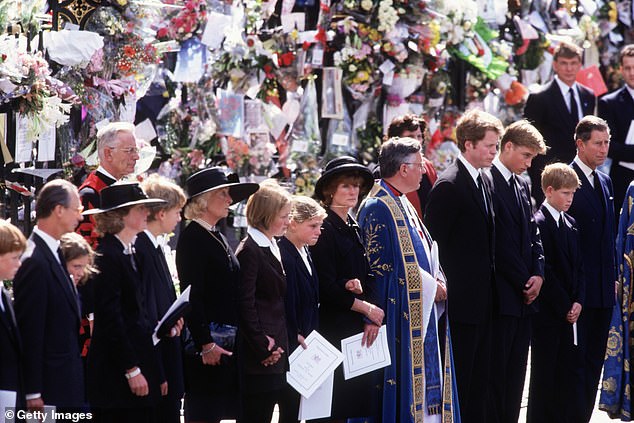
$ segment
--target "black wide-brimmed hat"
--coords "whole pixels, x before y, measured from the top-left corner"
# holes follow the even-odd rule
[[[363,180],[363,185],[360,190],[362,192],[368,192],[374,182],[373,176],[370,170],[366,167],[358,163],[356,159],[350,156],[342,156],[332,160],[327,163],[323,173],[316,183],[315,188],[315,197],[320,200],[324,201],[323,189],[327,186],[329,181],[334,177],[344,174],[358,174]]]
[[[135,182],[131,183],[116,183],[102,189],[100,193],[100,208],[97,208],[84,211],[82,214],[87,215],[102,213],[125,207],[142,204],[153,205],[164,203],[167,201],[156,198],[149,198],[138,183]]]
[[[219,167],[210,167],[202,170],[190,176],[186,182],[186,190],[190,200],[194,197],[216,189],[229,188],[229,193],[232,199],[232,204],[242,201],[254,193],[259,189],[259,185],[255,183],[241,183],[237,174],[233,173],[228,175]]]

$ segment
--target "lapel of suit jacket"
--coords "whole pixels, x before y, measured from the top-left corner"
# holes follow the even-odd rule
[[[485,218],[488,219],[488,217],[482,195],[481,191],[478,189],[477,185],[471,176],[466,168],[459,160],[455,160],[459,170],[458,174],[464,179],[465,186],[471,187],[467,189],[472,192],[471,193],[473,199],[482,213]]]
[[[67,272],[57,260],[57,259],[44,240],[34,233],[30,237],[40,250],[49,263],[49,267],[52,271],[52,275],[61,288],[72,309],[80,319],[81,317],[78,301],[77,297],[71,286],[72,282]]]
[[[12,305],[8,293],[4,287],[0,287],[0,301],[3,301],[4,312],[2,312],[2,318],[0,318],[0,322],[6,326],[8,332],[17,346],[19,351],[21,349],[21,345],[20,338],[18,334],[17,323]]]
[[[577,192],[586,197],[586,202],[592,206],[595,211],[596,215],[602,215],[603,211],[602,208],[597,208],[596,193],[593,187],[590,183],[583,171],[579,167],[576,163],[572,162],[573,169],[577,172],[578,176],[581,181],[581,186]]]
[[[551,97],[555,100],[555,104],[558,109],[558,118],[562,117],[566,120],[569,125],[573,125],[574,121],[566,102],[557,83],[554,79],[551,81],[551,85],[548,89]],[[579,96],[581,99],[581,94],[579,91]]]
[[[494,181],[494,185],[496,192],[501,199],[502,200],[500,206],[509,210],[509,213],[515,221],[519,223],[521,210],[516,207],[516,199],[514,190],[505,179],[499,170],[495,166],[491,166],[491,173]],[[517,199],[521,202],[521,198]]]

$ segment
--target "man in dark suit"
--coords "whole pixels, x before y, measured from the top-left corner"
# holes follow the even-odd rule
[[[526,120],[520,120],[508,126],[502,136],[499,156],[494,160],[491,169],[494,191],[493,197],[496,233],[495,246],[495,262],[496,268],[494,293],[496,306],[493,318],[493,340],[491,378],[497,414],[491,421],[514,423],[518,421],[524,384],[530,339],[530,317],[536,310],[534,302],[542,287],[544,272],[544,256],[538,229],[533,219],[528,183],[521,175],[530,167],[533,159],[539,154],[544,154],[546,150],[543,138],[537,129]]]
[[[584,308],[578,322],[578,330],[579,344],[584,358],[585,394],[585,406],[586,422],[590,419],[594,405],[602,366],[605,354],[612,309],[615,303],[615,282],[617,278],[617,271],[615,261],[615,227],[613,193],[612,183],[608,175],[595,169],[606,160],[610,143],[610,134],[608,125],[603,119],[593,116],[586,116],[577,125],[575,136],[577,147],[577,155],[571,165],[582,183],[574,198],[568,213],[577,221],[581,236],[581,247],[586,276]]]
[[[571,139],[577,123],[583,116],[593,114],[596,106],[596,98],[592,90],[576,82],[576,77],[582,65],[582,49],[575,45],[565,43],[561,43],[555,48],[553,67],[555,74],[554,80],[545,85],[542,90],[536,93],[529,95],[524,112],[524,117],[533,123],[542,134],[549,149],[545,156],[537,157],[529,171],[532,185],[532,195],[537,204],[541,204],[545,198],[540,186],[541,172],[546,164],[558,161],[569,163],[575,155],[575,146]]]
[[[442,173],[430,193],[426,208],[425,223],[439,247],[440,261],[447,278],[448,297],[450,302],[449,313],[461,415],[465,422],[488,422],[487,406],[491,344],[491,324],[493,304],[494,264],[494,210],[491,198],[491,182],[487,175],[481,173],[480,169],[490,166],[497,152],[498,141],[503,130],[501,122],[490,114],[477,110],[471,110],[460,119],[456,129],[457,140],[461,153],[457,160]]]
[[[143,283],[142,289],[144,296],[146,312],[151,325],[156,325],[176,299],[176,292],[167,261],[159,237],[171,233],[181,219],[181,211],[186,201],[185,194],[179,186],[157,175],[153,175],[145,180],[142,187],[149,197],[165,200],[167,202],[149,207],[147,229],[143,232],[139,233],[135,242],[136,256]],[[164,423],[180,423],[181,400],[184,393],[184,387],[182,343],[180,337],[162,338],[157,346],[159,353],[159,363],[166,380],[161,382],[161,398],[158,405],[157,422]]]
[[[23,367],[27,405],[28,409],[40,409],[45,405],[55,405],[59,409],[76,409],[85,405],[84,376],[79,339],[80,311],[76,290],[67,272],[59,247],[59,240],[63,234],[74,230],[81,219],[82,208],[77,189],[72,183],[64,180],[55,180],[44,185],[39,194],[36,203],[37,224],[29,240],[26,251],[22,258],[23,262],[14,279],[15,310],[18,327],[24,348]]]
[[[535,220],[539,228],[545,257],[544,273],[546,281],[539,295],[539,312],[533,316],[531,344],[531,375],[527,419],[528,423],[575,422],[583,421],[583,365],[580,359],[578,343],[575,339],[576,323],[581,313],[585,294],[582,258],[579,231],[575,220],[566,213],[580,184],[579,178],[574,170],[564,163],[554,163],[546,166],[542,174],[542,188],[547,199],[535,214]]]
[[[634,44],[630,44],[623,47],[619,55],[622,76],[625,82],[623,87],[602,97],[598,104],[598,116],[606,120],[610,128],[611,142],[608,155],[612,160],[610,171],[610,177],[614,185],[615,212],[618,214],[630,182],[634,179],[634,128],[628,144],[627,136],[634,120]]]

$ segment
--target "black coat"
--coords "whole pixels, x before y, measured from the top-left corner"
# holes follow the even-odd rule
[[[13,391],[17,393],[17,402],[18,406],[23,406],[25,400],[24,395],[22,363],[22,344],[12,304],[8,294],[4,288],[0,286],[0,299],[3,303],[4,310],[0,311],[0,357],[2,357],[0,364],[0,390]]]
[[[311,261],[312,275],[308,270],[297,248],[287,238],[282,237],[278,243],[286,276],[287,289],[286,296],[286,315],[290,355],[298,346],[297,335],[307,336],[314,330],[318,330],[319,324],[319,283],[315,267]]]
[[[152,338],[154,326],[148,317],[141,273],[133,268],[134,255],[124,253],[124,246],[114,235],[108,234],[100,240],[96,265],[99,271],[94,280],[95,296],[95,315],[93,336],[88,357],[88,389],[91,406],[98,408],[125,408],[146,407],[156,404],[160,395],[160,385],[165,379],[161,371],[158,350],[154,348]],[[137,396],[132,393],[125,375],[126,371],[135,367],[140,368],[149,386],[149,395],[144,397]]]
[[[239,301],[240,325],[239,338],[241,351],[240,360],[242,372],[246,375],[283,375],[288,367],[288,337],[286,325],[285,312],[286,281],[282,265],[268,247],[261,247],[248,235],[238,246],[236,254],[240,264]],[[281,347],[285,352],[282,358],[276,364],[265,367],[260,362],[271,355],[266,336],[273,338],[276,346]]]
[[[328,216],[324,220],[321,234],[317,243],[310,249],[319,280],[320,305],[319,310],[319,332],[336,347],[340,349],[342,339],[363,332],[365,323],[363,315],[351,310],[354,300],[358,298],[376,304],[374,293],[373,279],[358,225],[351,216],[346,223],[333,210],[327,209]],[[376,412],[377,396],[375,374],[371,373],[348,380],[344,380],[342,366],[335,371],[333,393],[332,418],[337,418],[371,416]],[[361,281],[364,293],[360,296],[345,289],[345,282],[355,278]]]
[[[142,276],[143,290],[145,294],[144,298],[148,320],[152,325],[156,325],[176,299],[176,293],[169,269],[164,257],[154,245],[146,233],[142,232],[137,237],[135,244],[135,253],[139,270]],[[183,361],[181,337],[171,338],[167,337],[162,339],[157,346],[161,358],[160,363],[164,377],[168,384],[168,398],[181,399],[184,392]]]
[[[492,317],[493,293],[495,264],[495,251],[494,244],[495,234],[494,213],[486,213],[481,194],[465,166],[457,160],[439,176],[430,194],[425,213],[425,224],[439,248],[440,262],[447,278],[448,296],[451,300],[451,306],[448,311],[451,319],[462,323],[475,324],[483,323]],[[489,202],[489,212],[495,211],[490,201],[491,183],[485,175],[483,179]]]
[[[41,393],[44,403],[61,407],[80,407],[85,404],[85,397],[83,364],[80,354],[79,330],[80,320],[78,300],[67,272],[57,260],[43,239],[34,233],[30,239],[22,264],[14,279],[15,310],[17,322],[23,344],[23,366],[25,381],[25,394]]]
[[[544,254],[538,230],[531,211],[530,194],[528,184],[523,178],[517,176],[518,190],[520,201],[520,208],[517,204],[514,189],[509,184],[495,164],[491,169],[494,190],[493,195],[493,201],[495,210],[496,242],[496,275],[495,282],[496,308],[501,315],[521,317],[538,311],[536,301],[526,306],[523,296],[525,285],[529,278],[533,276],[539,276],[544,277]]]
[[[545,155],[540,155],[535,158],[528,172],[532,182],[532,194],[539,205],[544,197],[541,187],[541,173],[546,164],[557,162],[569,163],[575,157],[576,147],[574,136],[576,121],[572,118],[557,82],[553,80],[542,88],[539,92],[529,95],[524,112],[524,117],[532,123],[542,134],[546,143],[550,148]],[[596,98],[592,90],[578,83],[581,112],[583,116],[594,114],[596,105]]]
[[[237,293],[239,273],[239,264],[233,252],[222,235],[218,232],[212,234],[195,221],[191,221],[179,236],[176,251],[176,263],[181,289],[191,286],[190,297],[191,310],[187,319],[187,325],[196,348],[200,353],[202,345],[212,342],[209,327],[210,322],[238,326]],[[186,391],[199,393],[238,392],[237,352],[230,358],[223,358],[223,364],[219,366],[203,365],[200,356],[187,356],[185,376],[186,382]],[[227,249],[218,241],[219,237],[223,240]],[[214,383],[220,379],[224,383]]]
[[[612,308],[615,303],[615,282],[617,278],[617,272],[615,258],[615,222],[613,192],[611,181],[607,175],[599,171],[597,173],[602,189],[602,197],[598,197],[595,190],[577,164],[571,164],[582,184],[575,194],[572,204],[568,212],[576,221],[579,228],[586,281],[585,288],[585,301],[584,308]]]
[[[562,238],[560,229],[548,210],[543,205],[535,214],[535,220],[539,228],[545,255],[545,281],[540,292],[540,311],[535,317],[542,325],[565,321],[566,316],[575,301],[584,306],[585,280],[583,272],[583,262],[580,247],[580,234],[575,220],[565,213],[564,218],[566,238]]]
[[[606,95],[601,98],[598,103],[598,116],[606,120],[610,129],[610,146],[608,155],[613,161],[610,170],[610,176],[614,186],[615,204],[618,212],[621,206],[630,182],[634,179],[634,170],[621,166],[619,162],[634,162],[634,145],[627,145],[625,142],[630,126],[634,117],[634,101],[626,87],[620,89]]]

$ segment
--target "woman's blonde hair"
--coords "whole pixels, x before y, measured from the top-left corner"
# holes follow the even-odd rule
[[[318,204],[320,203],[309,197],[296,195],[292,197],[292,204],[290,217],[293,222],[300,223],[316,218],[324,219],[327,217],[327,213],[325,209]]]
[[[60,240],[60,247],[65,260],[67,262],[86,256],[90,259],[85,269],[84,277],[79,281],[75,281],[80,285],[94,275],[98,273],[98,269],[94,266],[94,262],[96,254],[87,241],[80,235],[74,232],[63,234]]]
[[[247,223],[251,226],[259,230],[268,230],[272,222],[283,208],[291,202],[291,195],[274,180],[270,179],[261,183],[258,191],[249,197],[246,206],[246,213]]]

